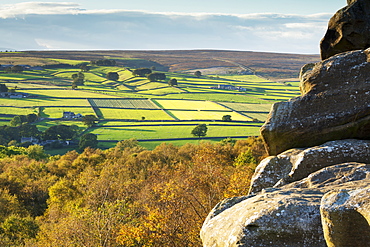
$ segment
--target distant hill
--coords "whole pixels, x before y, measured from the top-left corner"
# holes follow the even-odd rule
[[[45,58],[83,60],[89,61],[100,59],[115,59],[119,65],[131,67],[150,67],[154,66],[158,70],[174,72],[182,72],[187,71],[202,70],[206,73],[211,70],[218,71],[215,73],[247,73],[254,74],[274,80],[281,80],[297,79],[300,68],[305,64],[320,61],[319,55],[313,55],[291,54],[242,51],[208,50],[181,50],[147,51],[126,51],[120,50],[118,51],[25,51],[21,53],[10,53],[4,52],[0,53],[0,64],[3,59],[14,58],[14,64],[20,63],[25,65],[29,58],[35,66],[38,61],[41,66],[45,62]]]

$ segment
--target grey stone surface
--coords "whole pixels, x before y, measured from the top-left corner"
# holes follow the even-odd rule
[[[266,188],[273,187],[278,187],[304,178],[316,171],[328,166],[345,162],[357,162],[370,163],[370,141],[362,140],[347,139],[347,140],[332,141],[321,145],[305,149],[292,149],[282,153],[277,156],[271,156],[265,159],[258,165],[254,174],[251,180],[250,194],[256,193]]]
[[[320,208],[322,220],[325,239],[328,247],[368,246],[370,245],[370,186],[354,190],[345,189],[326,193],[322,199]]]
[[[224,208],[222,203],[217,206],[209,215],[203,225],[201,232],[201,238],[205,247],[248,246],[262,247],[266,246],[289,246],[293,247],[300,246],[326,246],[326,242],[324,237],[321,220],[320,210],[320,206],[322,198],[327,192],[344,189],[349,190],[369,186],[370,182],[369,176],[370,172],[370,166],[365,164],[355,163],[346,163],[325,168],[300,181],[278,188],[273,188],[267,189],[253,196],[240,198],[240,200],[233,198],[233,203]],[[327,174],[331,174],[328,180]]]
[[[348,51],[367,49],[370,45],[370,1],[366,0],[347,0],[348,6],[341,9],[330,19],[327,31],[320,44],[321,52],[321,57],[323,60],[340,53]]]
[[[267,120],[261,129],[261,134],[266,144],[266,147],[270,155],[276,155],[289,149],[294,148],[310,147],[322,144],[328,141],[353,138],[362,139],[370,139],[370,62],[370,49],[363,51],[356,51],[345,53],[335,56],[316,64],[312,70],[304,74],[300,85],[302,96],[292,99],[287,102],[281,102],[274,104]]]

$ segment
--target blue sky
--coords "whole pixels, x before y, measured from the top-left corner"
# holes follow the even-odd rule
[[[95,1],[81,0],[57,1],[53,0],[28,2],[16,0],[8,1],[0,0],[0,49],[34,50],[47,49],[57,50],[90,49],[152,50],[183,49],[221,49],[316,54],[319,53],[318,45],[325,32],[328,20],[339,9],[346,5],[346,0],[312,0],[308,1],[292,0],[190,0],[129,0],[113,0]]]

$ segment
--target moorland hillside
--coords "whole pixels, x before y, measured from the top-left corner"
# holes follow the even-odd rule
[[[236,71],[246,71],[264,77],[275,80],[279,79],[296,78],[301,67],[305,64],[319,61],[319,55],[312,55],[290,54],[241,51],[203,50],[175,50],[171,51],[26,51],[19,53],[12,53],[8,52],[0,53],[0,64],[6,64],[9,59],[14,63],[35,65],[39,65],[45,63],[50,63],[50,61],[42,59],[48,58],[59,59],[70,59],[91,61],[108,58],[109,59],[117,59],[117,64],[129,67],[150,67],[155,66],[157,70],[172,72],[182,72],[191,70],[204,69],[219,67],[225,68],[226,73],[231,70]],[[130,59],[121,59],[123,58],[132,58]]]

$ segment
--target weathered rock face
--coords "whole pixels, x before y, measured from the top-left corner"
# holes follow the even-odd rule
[[[369,246],[370,242],[370,187],[366,187],[358,190],[344,190],[326,193],[322,200],[320,208],[323,226],[324,234],[328,247],[366,246]]]
[[[282,153],[277,156],[271,156],[263,160],[256,169],[251,181],[250,194],[259,192],[263,189],[271,187],[279,187],[286,184],[303,179],[312,173],[328,166],[345,162],[353,162],[370,163],[370,141],[350,139],[352,140],[341,140],[328,142],[322,145],[304,149],[292,149]]]
[[[370,49],[363,51],[357,51],[340,54],[332,57],[315,65],[313,69],[307,71],[302,76],[301,88],[302,96],[293,99],[287,102],[279,102],[274,105],[267,120],[260,130],[267,146],[268,151],[270,155],[275,155],[292,148],[296,148],[309,147],[321,144],[328,141],[353,138],[364,139],[370,139],[370,62]]]
[[[370,2],[367,0],[347,0],[348,6],[338,11],[330,20],[328,25],[328,29],[320,44],[321,50],[321,57],[323,60],[340,53],[348,51],[367,49],[370,45]]]
[[[320,208],[321,199],[326,193],[334,190],[347,189],[370,186],[370,166],[358,163],[346,163],[325,168],[304,179],[279,188],[271,188],[253,196],[239,198],[229,199],[216,206],[206,219],[201,231],[201,238],[205,247],[232,246],[260,246],[289,246],[293,247],[300,246],[326,246],[321,223]]]
[[[323,61],[319,63],[303,66],[300,75],[302,96],[289,101],[275,104],[261,132],[270,155],[274,155],[263,160],[257,168],[251,182],[250,194],[247,196],[227,199],[217,205],[208,216],[202,227],[201,236],[204,247],[249,246],[261,247],[268,246],[286,247],[301,246],[328,247],[369,246],[370,240],[370,83],[370,47],[370,5],[370,0],[347,0],[348,6],[340,11],[330,20],[329,29],[321,44]]]

